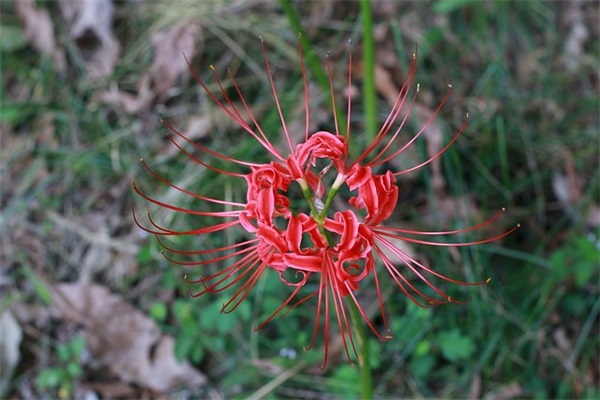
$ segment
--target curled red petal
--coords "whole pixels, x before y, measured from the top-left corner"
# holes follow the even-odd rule
[[[364,167],[358,164],[354,164],[349,172],[346,182],[350,190],[355,190],[359,187],[365,184],[373,176],[372,171],[370,167]]]
[[[289,221],[288,226],[286,232],[286,240],[289,248],[292,252],[297,253],[301,253],[301,249],[300,247],[302,239],[302,235],[303,231],[302,223],[298,217],[292,216]]]
[[[264,243],[276,248],[281,253],[285,253],[289,250],[287,244],[282,235],[278,230],[273,227],[265,225],[260,225],[256,233],[259,238],[261,238]]]
[[[322,262],[323,264],[322,256],[318,254],[314,255],[290,253],[285,253],[287,254],[283,254],[283,260],[287,267],[303,271],[310,272],[322,272]]]

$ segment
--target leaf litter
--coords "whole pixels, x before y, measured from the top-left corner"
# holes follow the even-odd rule
[[[66,58],[64,50],[58,46],[54,31],[54,25],[47,10],[36,7],[34,0],[16,0],[14,3],[16,11],[24,25],[25,35],[33,48],[42,55],[51,57],[56,71],[60,73],[65,72],[66,68]]]
[[[207,378],[187,362],[178,362],[174,355],[174,337],[162,334],[157,324],[121,297],[110,292],[106,287],[96,284],[78,283],[59,284],[54,288],[52,311],[56,317],[82,326],[90,352],[124,381],[136,384],[162,393],[179,385],[186,385],[197,388],[206,384]]]
[[[120,45],[112,31],[112,27],[114,11],[114,6],[111,0],[60,0],[59,4],[61,12],[70,27],[69,31],[71,36],[78,41],[79,48],[83,55],[85,68],[91,78],[104,78],[110,75],[117,63],[120,52]]]

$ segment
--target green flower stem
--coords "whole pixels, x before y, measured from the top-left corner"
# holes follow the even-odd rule
[[[309,207],[311,211],[311,213],[319,225],[322,225],[321,216],[316,207],[312,198],[312,194],[308,185],[304,180],[299,180],[298,183],[300,184],[302,192],[309,205]]]
[[[360,372],[360,379],[361,399],[369,400],[373,398],[373,392],[372,377],[370,363],[370,355],[367,337],[366,335],[362,318],[357,306],[352,297],[349,296],[348,302],[351,314],[351,319],[357,341],[358,349],[360,356],[358,361]]]
[[[373,399],[372,378],[370,363],[370,356],[368,343],[361,315],[357,305],[352,297],[348,295],[348,302],[350,310],[352,323],[355,334],[357,340],[358,350],[360,357],[358,361],[360,370],[361,399]],[[322,228],[322,221],[325,219],[328,208],[336,195],[341,185],[345,180],[344,175],[339,175],[329,192],[323,209],[318,219],[319,228],[326,237],[331,246],[335,246],[332,240],[330,232]]]
[[[308,203],[313,217],[318,224],[318,228],[321,233],[326,239],[330,246],[335,246],[335,242],[332,237],[330,232],[324,228],[324,223],[328,206],[330,205],[333,198],[337,192],[337,187],[335,190],[331,190],[328,196],[327,202],[321,213],[319,213],[314,203],[310,189],[305,181],[299,180],[300,185],[304,196]]]
[[[377,132],[377,115],[376,100],[374,46],[371,8],[370,0],[360,0],[363,29],[363,86],[365,114],[365,130],[368,138],[373,141]],[[349,304],[360,356],[359,363],[361,378],[361,395],[363,399],[373,399],[372,379],[368,344],[361,316],[357,306],[351,298]],[[315,56],[308,39],[301,35],[302,27],[290,0],[280,0],[281,6],[288,18],[293,29],[300,34],[300,43],[304,51],[306,60],[308,65],[325,94],[330,92],[330,82],[321,65]],[[339,186],[332,187],[327,197],[323,210],[319,213],[316,209],[309,186],[301,184],[303,194],[307,201],[313,216],[319,225],[319,229],[331,245],[335,245],[330,233],[325,230],[323,226],[327,211],[338,191]],[[338,106],[334,103],[338,124],[341,130],[340,134],[344,135],[346,127],[345,122],[345,115]]]
[[[337,193],[339,188],[332,187],[328,194],[327,198],[322,211],[321,212],[318,218],[324,220],[326,216],[328,210],[334,198]]]
[[[372,15],[370,0],[360,0],[360,6],[362,19],[363,35],[362,43],[363,51],[363,94],[364,104],[365,126],[366,135],[369,140],[374,140],[377,132],[377,111],[376,96],[375,73],[375,62]]]

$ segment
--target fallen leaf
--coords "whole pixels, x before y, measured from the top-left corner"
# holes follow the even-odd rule
[[[399,92],[399,88],[396,85],[390,72],[379,64],[375,64],[375,82],[377,91],[385,98],[389,106],[393,106],[397,98]]]
[[[584,180],[577,171],[574,158],[570,150],[563,148],[560,152],[563,163],[563,168],[555,168],[552,175],[552,189],[564,212],[573,219],[576,220],[582,217],[581,200],[584,194]],[[594,228],[600,225],[600,206],[597,204],[593,204],[586,210],[587,214],[583,218],[589,228]]]
[[[138,91],[135,95],[130,93],[121,91],[114,82],[108,91],[97,92],[94,96],[95,100],[121,108],[127,113],[132,114],[136,114],[149,106],[155,97],[153,93],[150,89],[150,73],[144,73],[138,83]]]
[[[117,222],[112,224],[109,218],[103,213],[89,213],[75,219],[69,219],[55,212],[48,211],[48,216],[56,228],[63,232],[72,232],[79,236],[77,251],[73,250],[77,262],[79,266],[79,273],[78,280],[82,282],[89,282],[96,273],[105,272],[110,281],[119,281],[135,267],[139,247],[137,229],[133,228],[128,232],[117,235],[113,232],[121,225]]]
[[[4,398],[5,391],[8,389],[9,384],[14,368],[18,365],[20,358],[20,353],[19,348],[23,334],[20,326],[10,311],[6,310],[0,313],[0,398]]]
[[[569,32],[564,42],[564,63],[567,70],[573,72],[579,68],[586,53],[585,46],[586,42],[590,35],[589,30],[584,21],[584,14],[582,8],[584,2],[580,0],[570,1],[564,16],[564,20],[569,26]]]
[[[136,398],[136,389],[130,385],[119,382],[94,382],[88,384],[89,388],[100,395],[104,399],[131,398]]]
[[[477,373],[473,376],[469,391],[468,398],[470,400],[474,400],[479,399],[481,398],[482,388],[482,380],[481,373]]]
[[[577,173],[572,153],[566,148],[562,148],[560,152],[562,156],[564,164],[564,170],[566,174],[556,169],[553,173],[552,185],[555,194],[563,207],[567,209],[577,204],[580,200],[583,192],[582,187],[581,180]]]
[[[48,253],[47,243],[44,243],[41,237],[23,224],[18,224],[18,219],[16,224],[9,224],[9,232],[12,232],[9,236],[10,244],[5,243],[6,247],[13,246],[23,252],[32,267],[37,270],[43,270],[45,265],[47,265]]]
[[[592,205],[588,211],[588,212],[586,220],[586,225],[589,227],[596,228],[600,226],[600,206],[594,205],[593,206]]]
[[[111,0],[61,0],[59,3],[62,14],[70,25],[70,33],[73,38],[80,40],[78,44],[83,53],[85,66],[90,76],[96,78],[102,78],[111,74],[117,61],[120,50],[120,46],[112,32],[112,24],[114,8]]]
[[[153,34],[151,39],[155,48],[153,61],[151,69],[151,74],[154,84],[155,91],[159,96],[174,86],[175,82],[179,75],[188,72],[188,67],[184,55],[190,60],[195,56],[195,38],[198,34],[199,29],[197,25],[186,24],[174,28],[168,31],[158,31]]]
[[[59,48],[57,45],[54,33],[54,25],[47,10],[35,7],[35,0],[15,0],[15,10],[24,24],[25,34],[28,40],[36,51],[43,55],[51,57],[57,72],[64,72],[66,69],[66,58],[63,49]]]
[[[85,335],[90,351],[124,381],[133,383],[157,391],[162,392],[178,385],[201,386],[206,383],[206,377],[186,362],[180,363],[174,357],[174,338],[161,333],[155,322],[136,309],[119,296],[111,293],[107,288],[96,284],[57,284],[53,298],[53,311],[60,318],[80,324],[84,327]]]
[[[505,399],[522,398],[525,393],[522,387],[519,383],[513,383],[504,386],[500,388],[496,391],[491,394],[486,395],[484,398],[492,400],[501,399]]]

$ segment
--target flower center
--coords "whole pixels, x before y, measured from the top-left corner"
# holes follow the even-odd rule
[[[240,215],[240,222],[247,231],[256,235],[262,248],[260,257],[272,267],[279,270],[294,265],[299,269],[321,268],[324,253],[339,265],[340,271],[349,279],[360,271],[359,260],[365,260],[370,251],[373,241],[370,228],[389,217],[395,207],[398,197],[398,191],[393,174],[375,175],[370,168],[357,165],[346,168],[347,149],[342,137],[325,132],[317,132],[304,143],[300,144],[285,165],[274,162],[254,167],[246,177],[248,185],[246,208]],[[341,189],[349,193],[348,207],[334,212],[330,211],[334,199]],[[295,181],[300,188],[301,194],[296,191]]]

